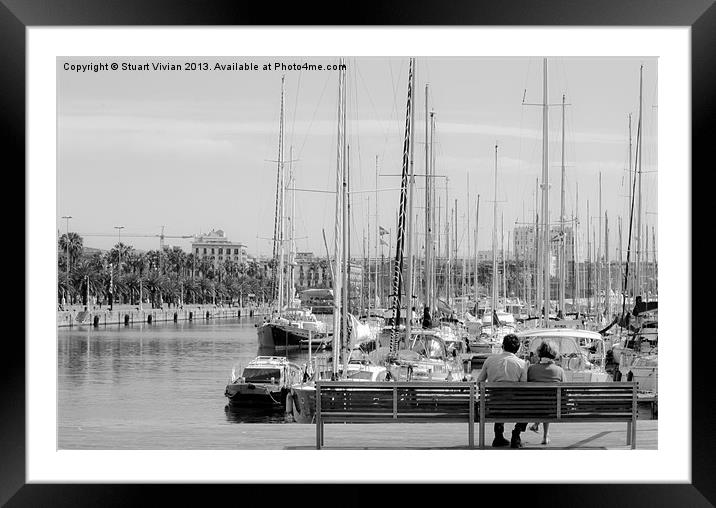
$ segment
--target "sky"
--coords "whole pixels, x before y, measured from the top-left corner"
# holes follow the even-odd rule
[[[118,241],[115,226],[122,226],[122,241],[142,250],[156,249],[162,225],[166,235],[187,236],[222,228],[230,240],[246,243],[250,255],[271,255],[274,217],[281,92],[281,77],[285,75],[285,160],[291,159],[297,188],[330,191],[335,188],[338,84],[338,71],[261,69],[264,63],[334,64],[339,58],[249,58],[85,57],[58,58],[57,229],[61,235],[67,228],[63,216],[70,215],[69,229],[84,235],[85,246],[108,249]],[[447,196],[451,208],[457,198],[459,255],[466,255],[473,245],[476,201],[480,194],[478,250],[491,249],[496,143],[498,147],[497,173],[498,235],[504,221],[505,243],[516,222],[534,222],[535,186],[542,173],[542,108],[522,103],[542,103],[543,58],[425,58],[417,57],[414,164],[416,176],[425,172],[425,87],[428,83],[428,108],[435,112],[435,172],[448,178]],[[558,221],[561,177],[562,94],[566,99],[565,120],[566,216],[580,215],[580,244],[586,244],[587,201],[595,233],[599,224],[599,173],[602,178],[602,212],[608,214],[610,258],[617,257],[617,216],[622,216],[626,241],[629,144],[628,115],[632,114],[632,135],[635,148],[639,107],[639,68],[643,65],[642,210],[651,245],[657,222],[657,58],[566,58],[550,57],[547,62],[549,125],[550,220]],[[401,170],[406,107],[408,58],[347,58],[348,105],[347,109],[352,191],[375,191],[378,170],[378,223],[393,232],[399,200],[399,174]],[[331,249],[335,211],[333,194],[296,191],[295,228],[296,250],[325,255],[322,229]],[[357,192],[353,195],[351,254],[362,256],[365,235],[370,231],[371,252],[375,253],[376,201],[374,192]],[[151,63],[172,63],[183,66],[185,62],[207,62],[209,70],[153,71]],[[118,62],[121,69],[80,72],[66,69],[69,65]],[[257,63],[256,71],[213,70],[216,63]],[[422,214],[424,179],[416,178],[415,214]],[[445,219],[445,178],[437,183],[443,223]],[[150,70],[121,70],[122,63],[150,64]],[[167,239],[165,243],[190,248],[191,239]],[[424,227],[419,217],[417,232]]]

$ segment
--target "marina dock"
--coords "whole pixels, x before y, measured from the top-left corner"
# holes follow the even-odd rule
[[[86,326],[129,325],[157,322],[186,321],[202,322],[211,319],[218,319],[265,316],[270,314],[270,309],[266,307],[236,307],[232,308],[208,306],[197,306],[193,307],[158,309],[122,309],[118,310],[98,309],[83,311],[57,311],[57,327],[68,327],[82,325]]]

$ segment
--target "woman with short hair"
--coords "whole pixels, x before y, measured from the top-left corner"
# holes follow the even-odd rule
[[[549,341],[543,341],[538,349],[539,362],[529,366],[527,378],[528,382],[563,382],[565,379],[564,371],[560,366],[556,365],[554,361],[558,354],[554,345]],[[549,435],[549,423],[543,422],[543,439],[541,444],[545,445],[550,442]],[[535,432],[539,432],[539,423],[534,423],[529,429]]]

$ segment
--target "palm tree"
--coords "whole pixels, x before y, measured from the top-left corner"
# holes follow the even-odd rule
[[[199,283],[196,279],[190,278],[184,281],[184,292],[187,297],[187,299],[191,298],[192,303],[196,303],[197,296],[200,296],[201,292],[201,287]]]
[[[71,282],[74,287],[74,294],[78,293],[82,299],[83,305],[88,306],[87,297],[89,288],[89,293],[98,296],[103,295],[103,279],[100,272],[97,272],[91,261],[85,260],[80,260],[71,272]]]
[[[81,236],[74,232],[69,232],[61,236],[58,243],[58,246],[61,252],[65,253],[69,252],[69,258],[67,267],[72,268],[82,252],[83,246],[83,240]]]

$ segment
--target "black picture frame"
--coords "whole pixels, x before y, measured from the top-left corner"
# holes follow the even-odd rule
[[[690,26],[691,32],[692,168],[702,164],[708,172],[714,137],[713,114],[716,109],[716,7],[713,0],[580,0],[505,0],[498,2],[455,1],[450,4],[424,1],[380,3],[369,1],[346,5],[296,2],[285,6],[267,2],[148,0],[1,0],[0,5],[0,103],[3,151],[8,172],[21,173],[25,166],[25,28],[36,26],[85,26],[142,25],[146,26],[271,25],[403,25],[458,26],[462,25],[605,26]],[[0,504],[10,506],[134,505],[147,503],[152,492],[160,491],[161,503],[186,502],[187,486],[133,485],[26,484],[25,475],[25,344],[9,332],[3,341],[3,364],[0,387],[2,410],[0,421]],[[710,368],[712,363],[709,354],[692,354],[692,450],[692,480],[691,484],[531,485],[508,491],[511,498],[529,505],[572,506],[712,506],[716,501],[715,407]],[[251,486],[212,486],[212,497],[226,495],[246,505]],[[505,494],[505,486],[477,486],[464,499],[465,503]],[[364,499],[361,485],[350,485],[340,491],[341,504]],[[311,485],[292,485],[291,498],[309,499],[317,493]],[[691,339],[692,316],[685,316],[684,341]],[[410,489],[402,488],[401,503],[410,501]],[[381,496],[368,496],[377,503]],[[421,495],[421,489],[414,489],[413,494]]]

